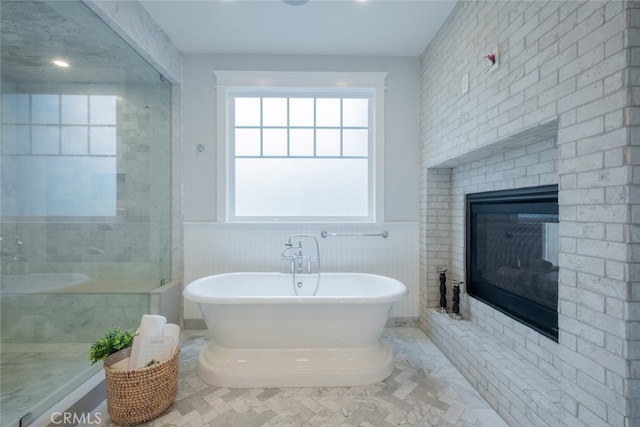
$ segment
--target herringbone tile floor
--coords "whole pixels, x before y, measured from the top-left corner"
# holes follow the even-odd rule
[[[179,391],[175,403],[164,415],[144,425],[155,427],[175,426],[188,427],[258,427],[311,427],[318,426],[329,427],[448,426],[502,427],[507,426],[428,338],[417,328],[387,328],[382,338],[394,349],[395,369],[391,376],[382,382],[366,386],[330,388],[230,389],[214,387],[202,382],[194,372],[198,353],[207,344],[206,331],[184,331],[182,337]],[[116,426],[108,418],[104,407],[101,426]]]

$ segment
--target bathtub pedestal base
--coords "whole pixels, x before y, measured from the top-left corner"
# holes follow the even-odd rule
[[[387,378],[393,372],[393,353],[387,344],[380,342],[373,346],[357,348],[326,348],[245,349],[227,348],[211,343],[201,351],[197,366],[197,374],[205,382],[215,386],[229,388],[269,388],[292,387],[326,387],[353,386],[371,384]]]

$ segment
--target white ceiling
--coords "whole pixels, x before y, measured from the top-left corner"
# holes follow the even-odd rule
[[[143,6],[183,53],[191,53],[315,55],[420,56],[455,5],[455,0],[310,0],[304,5],[289,5],[280,0],[140,0]]]

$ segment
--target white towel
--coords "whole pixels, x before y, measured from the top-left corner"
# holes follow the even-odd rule
[[[163,328],[163,335],[165,336],[169,336],[173,337],[174,347],[174,351],[179,346],[180,326],[175,324],[165,324]]]
[[[167,323],[167,319],[163,316],[159,315],[149,315],[145,314],[142,318],[140,325],[136,333],[141,336],[163,336],[163,326]]]

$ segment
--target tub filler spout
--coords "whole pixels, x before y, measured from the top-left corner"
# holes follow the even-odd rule
[[[319,246],[317,238],[315,236],[307,234],[297,234],[289,237],[285,244],[285,248],[282,252],[281,256],[282,260],[290,261],[291,266],[290,270],[293,274],[297,273],[299,274],[304,272],[304,266],[306,263],[306,274],[312,274],[312,264],[315,263],[316,267],[316,274],[320,274],[320,261]],[[304,254],[303,243],[306,239],[311,239],[315,244],[315,252],[312,247],[312,252],[314,256]],[[298,243],[297,244],[294,249],[294,242]]]
[[[294,294],[299,297],[305,290],[305,284],[310,284],[306,288],[313,286],[311,295],[315,296],[318,291],[320,283],[320,256],[318,240],[315,236],[308,234],[297,234],[289,237],[285,244],[285,248],[281,254],[281,259],[289,262]],[[302,245],[307,239],[312,240],[314,244],[311,245],[310,253]],[[310,291],[308,291],[303,293],[308,296]],[[306,273],[304,270],[306,264]]]

